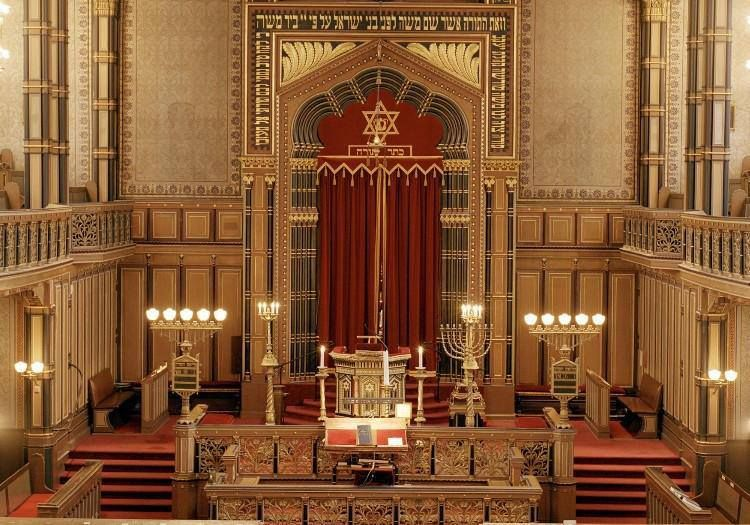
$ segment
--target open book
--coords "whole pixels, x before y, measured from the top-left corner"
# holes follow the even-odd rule
[[[702,510],[701,506],[694,501],[685,493],[679,489],[675,487],[670,487],[670,491],[691,511],[698,511]]]

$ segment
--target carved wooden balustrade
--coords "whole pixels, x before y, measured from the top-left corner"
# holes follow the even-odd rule
[[[81,469],[69,480],[46,502],[37,505],[37,517],[52,518],[99,518],[100,509],[102,461],[94,461],[89,463]]]
[[[585,385],[586,389],[585,396],[585,421],[594,434],[600,437],[610,437],[610,432],[609,426],[610,418],[610,395],[611,385],[599,375],[588,368],[586,372]]]
[[[628,251],[649,256],[670,259],[681,259],[683,255],[682,245],[681,214],[680,210],[662,209],[652,209],[640,207],[624,208],[625,232],[625,240],[622,249]]]
[[[245,484],[211,484],[206,486],[206,492],[211,501],[212,518],[225,520],[262,519],[265,525],[289,525],[306,523],[310,525],[403,525],[427,523],[442,523],[446,525],[479,525],[488,520],[497,523],[527,523],[536,520],[535,508],[543,492],[534,476],[528,476],[519,485],[513,486],[499,482],[495,483],[417,484],[382,487],[372,486],[358,489],[350,485],[342,485],[281,482],[265,482],[257,478]]]
[[[165,362],[159,367],[141,380],[141,432],[146,433],[154,433],[168,419],[169,385],[169,370],[168,363]]]
[[[29,271],[47,265],[52,265],[70,260],[70,252],[69,233],[71,221],[71,211],[69,207],[61,206],[47,209],[0,211],[0,275]]]
[[[727,278],[745,281],[750,280],[750,218],[712,217],[697,213],[687,213],[682,216],[682,226],[684,231],[685,245],[685,266],[691,269],[718,275]]]
[[[119,202],[109,202],[105,203],[72,204],[71,236],[73,253],[111,250],[131,245],[131,218],[133,206],[131,203]]]
[[[674,482],[662,471],[661,467],[647,467],[645,471],[647,508],[647,523],[674,524],[712,523],[712,515],[710,510],[691,510],[671,491],[678,488]]]

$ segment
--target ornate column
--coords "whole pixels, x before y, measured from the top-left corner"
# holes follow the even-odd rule
[[[118,95],[118,60],[119,0],[96,0],[94,10],[94,17],[92,25],[93,71],[91,77],[93,101],[92,135],[94,145],[92,155],[93,176],[97,184],[99,201],[104,202],[117,199],[117,189]]]
[[[640,179],[640,202],[642,206],[653,208],[657,207],[659,190],[665,183],[666,104],[667,32],[667,22],[668,2],[663,0],[643,0],[641,12],[641,37],[640,54],[641,72],[640,95],[640,163],[639,167]]]
[[[42,208],[50,204],[67,202],[68,120],[68,94],[67,65],[68,22],[67,0],[24,0],[24,40],[25,58],[23,91],[24,95],[24,110],[26,117],[24,148],[26,158],[25,173],[25,204],[27,208]]]
[[[687,141],[687,208],[701,210],[711,215],[726,215],[728,211],[729,143],[729,130],[731,87],[731,0],[690,0],[688,48],[688,76],[687,99],[688,132]]]

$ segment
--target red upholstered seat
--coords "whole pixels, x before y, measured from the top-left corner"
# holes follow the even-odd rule
[[[10,517],[37,517],[37,504],[46,502],[55,494],[51,493],[38,493],[34,494],[31,494],[22,504],[9,514]]]
[[[327,431],[326,440],[328,445],[338,445],[355,446],[357,442],[357,435],[355,429],[331,429]]]

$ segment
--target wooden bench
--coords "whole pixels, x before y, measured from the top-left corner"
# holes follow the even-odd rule
[[[134,400],[135,392],[116,390],[113,378],[109,369],[104,369],[89,379],[89,393],[90,405],[93,415],[92,432],[111,433],[115,427],[127,422],[127,415],[126,410],[130,408]]]
[[[705,463],[703,474],[703,491],[693,499],[703,507],[711,511],[711,523],[750,523],[750,495],[720,471],[719,465],[712,461]]]
[[[643,374],[640,384],[637,396],[619,396],[618,399],[627,409],[628,415],[622,424],[629,427],[631,423],[637,423],[637,432],[635,437],[640,438],[659,438],[659,418],[661,409],[663,385],[647,374]]]
[[[10,516],[19,517],[31,517],[36,516],[36,504],[49,500],[54,493],[42,483],[38,481],[38,486],[34,486],[33,479],[43,480],[43,467],[41,472],[32,475],[30,463],[26,464],[0,484],[0,517]]]

